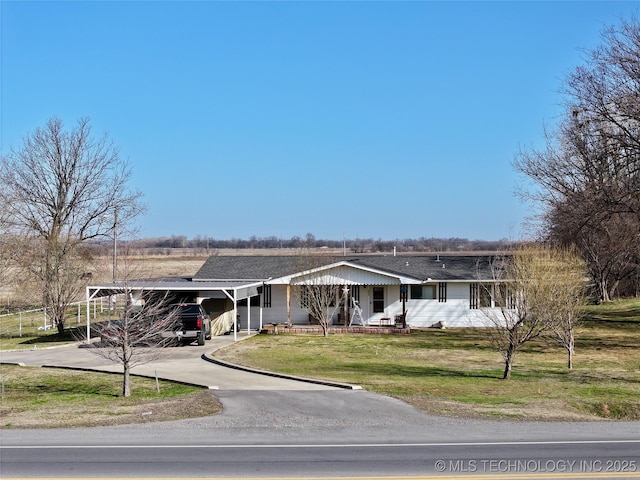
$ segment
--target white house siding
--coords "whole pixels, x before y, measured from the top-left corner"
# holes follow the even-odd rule
[[[441,302],[437,299],[431,300],[413,300],[409,298],[406,303],[407,317],[407,322],[410,327],[421,328],[431,327],[439,323],[448,327],[481,327],[487,325],[487,320],[481,310],[471,310],[469,297],[470,283],[458,283],[448,282],[447,287],[447,302]],[[373,285],[361,285],[359,289],[360,297],[359,304],[362,309],[363,318],[370,320],[372,324],[376,324],[383,317],[393,318],[402,313],[402,303],[400,299],[400,285],[385,285],[385,312],[373,314]],[[287,308],[286,285],[272,285],[271,307],[262,309],[262,319],[263,325],[271,323],[285,323],[287,319]],[[299,301],[292,287],[291,312],[291,320],[293,324],[308,325],[308,312],[299,306]],[[251,330],[259,328],[260,316],[260,308],[254,305],[251,309]],[[242,329],[247,329],[247,307],[238,307]]]
[[[271,323],[283,323],[287,322],[287,285],[272,285],[271,290],[271,307],[262,308],[262,319],[263,325]],[[298,299],[294,292],[296,288],[292,288],[291,308],[292,306],[291,321],[295,324],[308,324],[308,312],[300,308]],[[250,329],[255,329],[259,328],[260,316],[260,308],[256,306],[251,307],[251,322]],[[246,330],[248,316],[247,307],[239,307],[238,311],[242,328]]]
[[[431,327],[437,325],[443,325],[447,327],[478,327],[486,325],[486,319],[480,310],[470,310],[470,282],[447,282],[447,297],[445,302],[441,302],[437,299],[426,300],[422,299],[416,300],[408,299],[407,304],[407,322],[409,326],[418,328],[423,327]]]

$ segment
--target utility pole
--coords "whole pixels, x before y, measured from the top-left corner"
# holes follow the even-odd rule
[[[117,279],[117,230],[118,224],[117,207],[114,210],[114,218],[113,241],[113,271],[112,278],[114,284]]]

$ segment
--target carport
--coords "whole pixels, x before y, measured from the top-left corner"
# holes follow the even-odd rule
[[[86,287],[86,306],[87,310],[86,325],[87,342],[91,337],[91,315],[90,302],[98,298],[117,295],[126,295],[135,303],[139,303],[151,294],[158,293],[173,296],[177,299],[188,299],[195,302],[200,303],[208,299],[223,298],[229,299],[233,304],[234,332],[234,341],[237,340],[237,326],[238,302],[247,299],[248,311],[247,334],[250,330],[251,304],[249,299],[256,296],[262,296],[263,290],[263,281],[198,281],[185,277],[171,277],[167,278],[142,279],[126,281],[118,281],[111,283]],[[259,312],[259,324],[262,329],[263,302],[261,297]]]

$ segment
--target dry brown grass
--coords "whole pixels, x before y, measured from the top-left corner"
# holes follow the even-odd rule
[[[0,428],[65,428],[102,426],[175,420],[213,415],[222,411],[221,405],[210,391],[164,381],[156,384],[154,380],[138,377],[132,378],[132,397],[122,397],[121,392],[122,376],[118,375],[62,369],[1,365],[0,370],[2,381],[2,401],[0,405]]]
[[[69,414],[65,413],[64,407],[52,404],[45,404],[36,409],[27,411],[16,411],[0,408],[0,428],[69,428],[107,426],[165,421],[169,421],[215,414],[221,412],[221,406],[210,391],[202,391],[178,398],[153,401],[147,399],[131,404],[115,399],[107,406],[97,406],[86,403],[76,406],[72,406],[73,412]]]

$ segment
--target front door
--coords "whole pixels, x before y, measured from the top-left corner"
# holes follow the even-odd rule
[[[373,287],[373,314],[384,313],[385,305],[384,291],[384,287]]]

